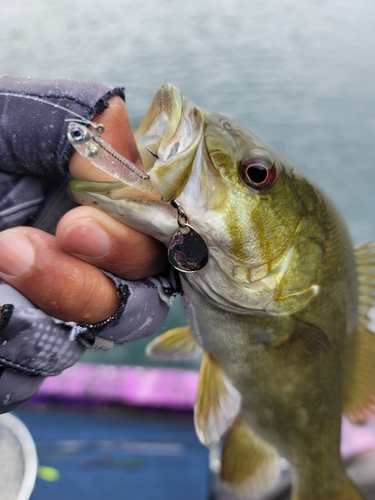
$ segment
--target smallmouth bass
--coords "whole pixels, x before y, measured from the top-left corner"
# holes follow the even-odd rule
[[[183,210],[189,227],[201,236],[209,250],[208,264],[196,272],[181,272],[181,279],[189,327],[170,330],[148,345],[148,353],[155,357],[187,358],[203,351],[195,410],[195,424],[199,439],[208,447],[223,438],[221,477],[226,484],[240,499],[258,497],[276,481],[279,470],[279,451],[287,458],[292,468],[292,500],[356,500],[362,497],[347,476],[340,457],[341,416],[344,412],[356,419],[375,407],[375,336],[368,328],[368,311],[375,303],[375,247],[368,243],[353,250],[345,223],[327,196],[294,166],[235,120],[219,114],[199,109],[172,86],[165,85],[158,92],[135,135],[148,178],[138,190],[136,182],[96,183],[73,180],[70,185],[70,194],[79,203],[97,206],[121,221],[168,244],[178,228],[175,199]]]

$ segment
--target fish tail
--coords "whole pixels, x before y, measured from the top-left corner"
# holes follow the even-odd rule
[[[228,433],[224,441],[222,455],[221,478],[226,487],[240,499],[257,498],[264,492],[272,487],[278,478],[280,470],[280,463],[279,456],[276,449],[266,442],[248,427],[239,415]]]

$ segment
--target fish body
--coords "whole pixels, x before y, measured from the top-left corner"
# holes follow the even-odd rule
[[[357,416],[373,405],[375,390],[368,373],[375,368],[375,337],[367,328],[367,311],[374,304],[375,282],[375,253],[373,245],[364,245],[354,252],[345,223],[327,196],[294,166],[235,120],[220,114],[199,109],[168,84],[158,91],[148,112],[135,135],[150,182],[150,195],[122,183],[102,184],[72,181],[70,193],[80,203],[96,205],[115,217],[169,245],[178,226],[176,209],[169,203],[175,199],[183,209],[188,225],[204,239],[209,251],[208,263],[198,272],[180,273],[189,327],[171,331],[157,338],[147,351],[156,357],[186,357],[203,349],[203,354],[195,412],[195,423],[199,439],[208,446],[223,438],[222,479],[241,498],[257,498],[277,479],[280,451],[292,466],[292,500],[354,500],[362,498],[345,473],[340,456],[340,429],[343,410]]]

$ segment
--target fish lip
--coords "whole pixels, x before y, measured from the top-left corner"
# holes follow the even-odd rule
[[[157,92],[152,102],[148,112],[135,133],[135,136],[145,170],[150,177],[151,182],[164,201],[172,201],[180,195],[188,181],[197,150],[203,133],[204,121],[202,113],[194,104],[183,97],[179,90],[171,85],[164,85]]]
[[[165,162],[164,155],[165,150],[176,133],[180,123],[183,111],[183,100],[181,92],[171,84],[165,84],[159,89],[155,95],[148,111],[138,127],[134,134],[145,171],[149,174],[154,166],[161,162]]]

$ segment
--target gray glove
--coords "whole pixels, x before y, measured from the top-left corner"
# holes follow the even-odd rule
[[[69,112],[32,99],[19,97],[20,93],[52,102],[90,119],[108,106],[108,99],[113,95],[124,96],[122,89],[115,89],[103,84],[75,82],[68,80],[32,80],[0,75],[0,230],[27,224],[53,233],[57,220],[74,205],[65,193],[65,185],[69,177],[68,163],[73,151],[66,137],[66,118],[72,118]],[[161,327],[177,289],[173,276],[168,280],[163,277],[134,281],[126,281],[106,273],[115,282],[120,300],[120,306],[114,315],[102,322],[93,325],[61,321],[46,314],[7,284],[0,280],[0,413],[9,411],[32,396],[38,389],[45,377],[57,374],[79,361],[87,347],[108,350],[116,343],[120,344],[155,333]]]

